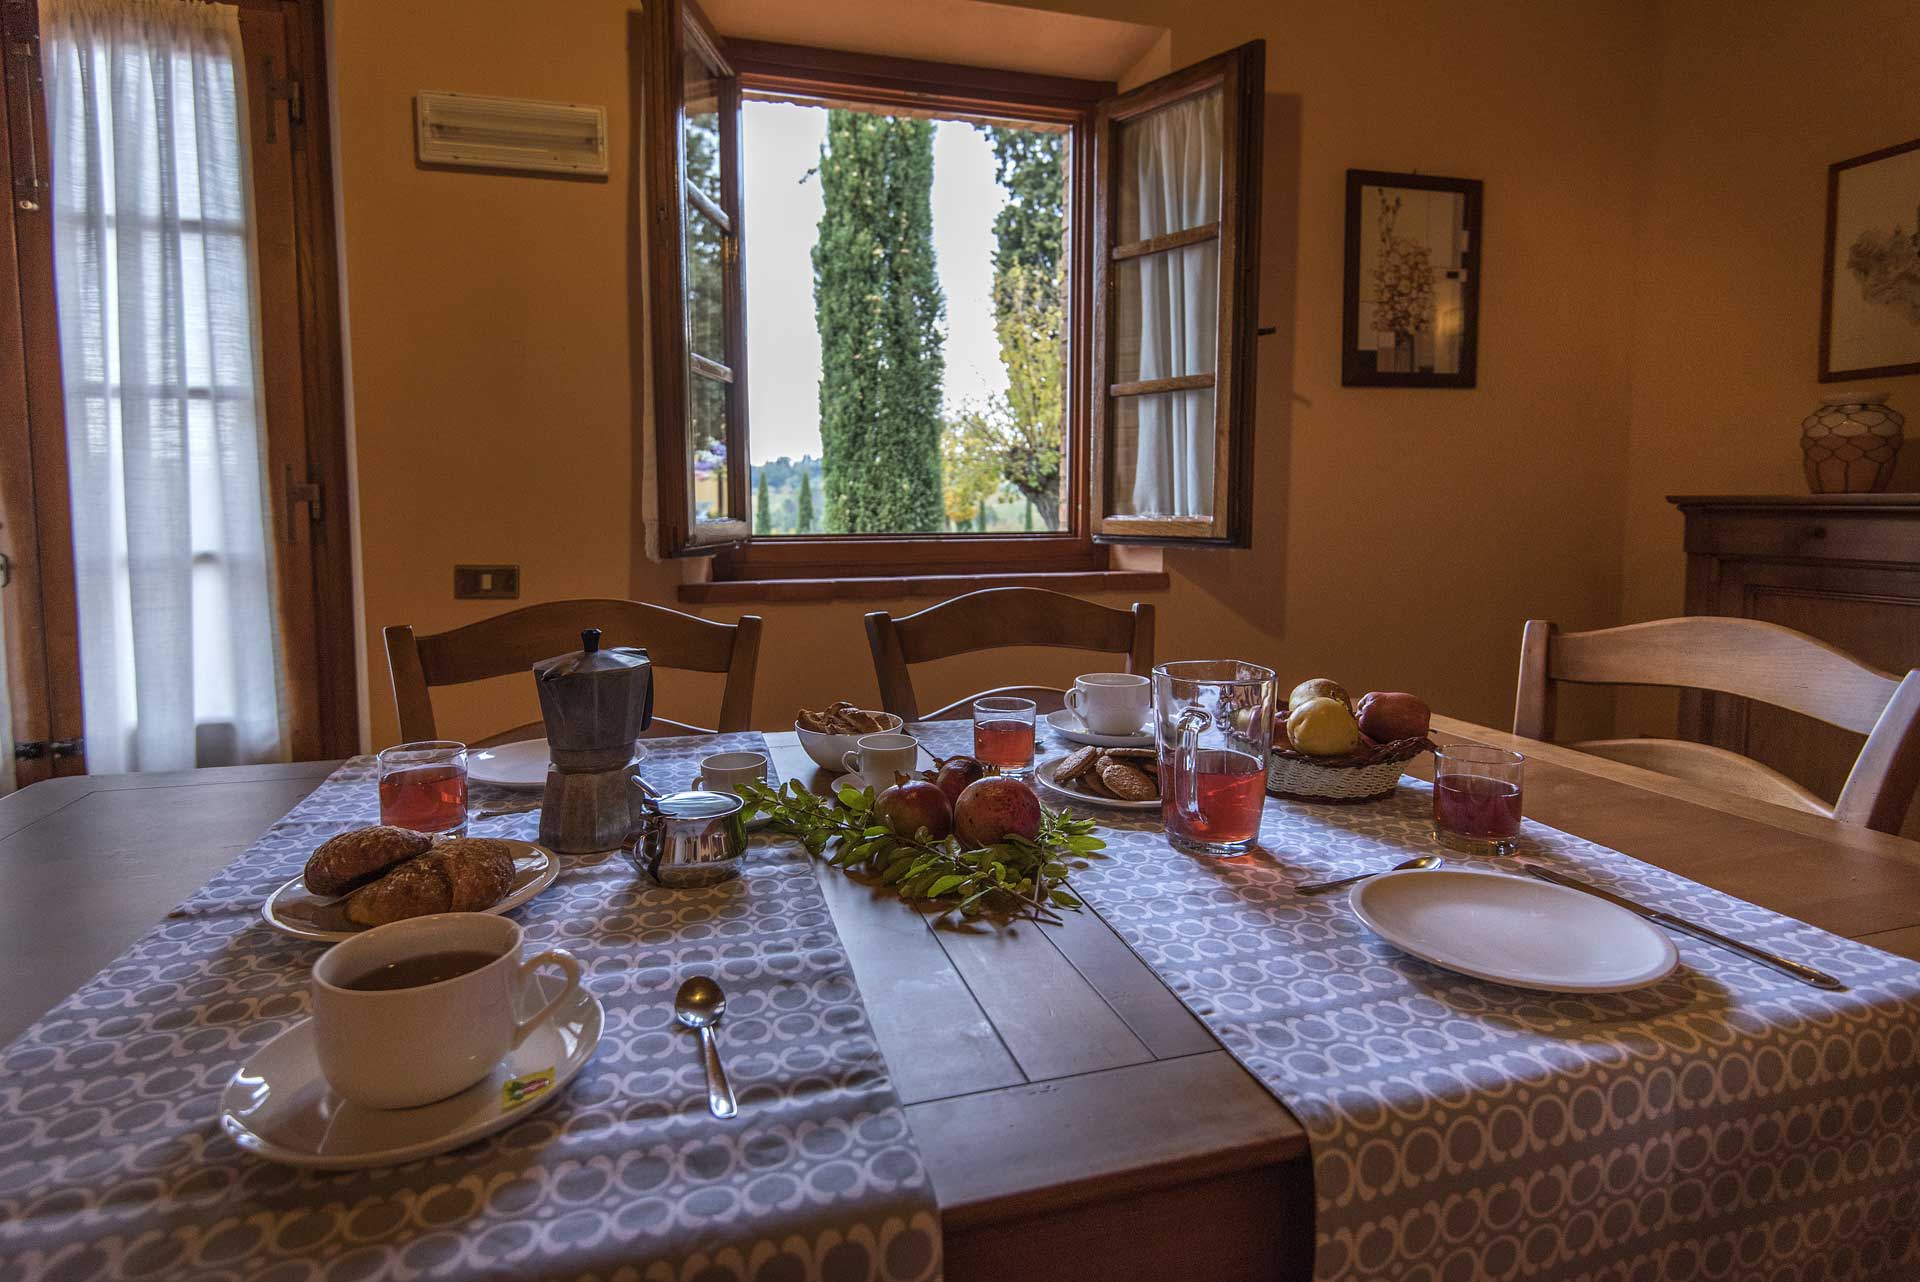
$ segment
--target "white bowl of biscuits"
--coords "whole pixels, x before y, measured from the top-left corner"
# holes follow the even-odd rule
[[[1147,747],[1103,747],[1090,745],[1041,763],[1035,774],[1042,786],[1062,797],[1116,808],[1151,809],[1161,805],[1159,774],[1156,749]]]
[[[801,710],[796,715],[795,731],[803,748],[817,765],[838,774],[845,773],[844,756],[855,749],[858,739],[868,734],[901,730],[902,718],[890,713],[858,709],[850,701],[840,700],[821,711]]]

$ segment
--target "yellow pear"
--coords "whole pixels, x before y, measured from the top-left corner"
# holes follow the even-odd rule
[[[1328,698],[1350,708],[1351,700],[1348,692],[1338,683],[1326,678],[1314,678],[1303,682],[1294,688],[1288,699],[1288,707],[1290,711],[1297,709],[1307,700],[1315,698]]]
[[[1339,756],[1353,751],[1360,744],[1360,732],[1356,719],[1344,703],[1328,697],[1311,697],[1295,706],[1287,719],[1287,736],[1295,750],[1311,756]]]

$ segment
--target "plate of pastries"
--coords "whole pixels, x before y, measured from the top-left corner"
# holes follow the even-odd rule
[[[557,879],[560,862],[550,851],[529,842],[497,838],[459,837],[439,839],[388,824],[338,833],[315,850],[301,873],[277,889],[262,906],[263,918],[278,930],[302,939],[334,943],[370,928],[409,918],[449,912],[505,913],[529,901]]]

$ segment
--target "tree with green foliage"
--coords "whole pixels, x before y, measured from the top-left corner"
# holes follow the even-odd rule
[[[814,508],[812,495],[813,489],[810,475],[806,471],[802,470],[797,473],[799,486],[797,502],[796,532],[803,535],[814,532]]]
[[[993,301],[996,339],[1009,382],[1007,393],[965,410],[947,424],[949,477],[993,469],[1042,514],[1050,528],[1059,526],[1064,407],[1063,365],[1066,275],[1064,135],[1028,128],[984,127],[995,155],[997,180],[1009,198],[995,218]],[[953,509],[959,496],[949,493],[948,506]]]
[[[846,533],[927,532],[942,529],[941,421],[944,297],[936,277],[932,233],[933,123],[928,120],[833,108],[819,168],[824,206],[813,256],[816,315],[821,344],[820,421],[827,528]]]
[[[769,534],[773,532],[772,524],[770,495],[767,472],[763,468],[758,474],[755,520],[753,530],[759,534]]]

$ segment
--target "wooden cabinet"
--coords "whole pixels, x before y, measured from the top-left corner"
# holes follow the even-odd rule
[[[1763,619],[1818,637],[1878,667],[1898,674],[1920,666],[1920,494],[1793,496],[1678,496],[1668,499],[1685,514],[1686,612]],[[1681,699],[1681,734],[1761,760],[1830,800],[1836,796],[1864,739],[1790,712],[1723,695],[1690,692]],[[1914,806],[1902,834],[1920,839],[1920,806]]]

